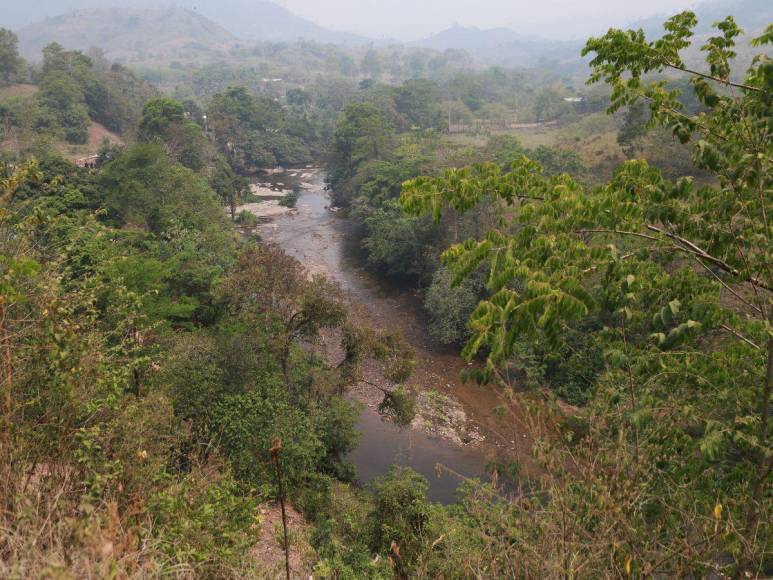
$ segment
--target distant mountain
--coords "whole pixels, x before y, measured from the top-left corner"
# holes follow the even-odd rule
[[[717,33],[712,24],[732,15],[745,34],[737,44],[735,50],[737,55],[733,62],[734,78],[739,81],[755,56],[761,52],[773,57],[773,50],[769,47],[752,47],[750,42],[752,38],[760,35],[767,26],[773,22],[773,0],[708,0],[693,8],[698,20],[692,47],[680,54],[687,65],[694,68],[705,67],[705,54],[700,50],[709,36]],[[663,22],[674,13],[650,18],[633,23],[628,27],[643,30],[650,39],[663,35]]]
[[[30,3],[13,0],[0,0],[11,4],[0,9],[0,26],[28,29],[42,20],[68,14],[76,11],[80,14],[114,8],[129,12],[140,10],[186,9],[210,20],[243,40],[272,41],[295,41],[300,39],[346,45],[357,45],[368,44],[372,40],[354,34],[329,30],[313,23],[268,0],[34,0]]]
[[[762,29],[773,21],[773,1],[769,0],[708,0],[697,5],[693,10],[698,18],[699,23],[696,32],[700,34],[711,32],[713,23],[723,19],[729,15],[733,16],[738,24],[748,33],[754,33]],[[637,29],[641,28],[650,35],[657,34],[662,34],[664,20],[674,14],[672,13],[655,16],[632,23],[629,27]]]
[[[171,7],[160,9],[134,9],[112,8],[85,9],[46,19],[18,30],[21,54],[27,58],[38,59],[42,48],[54,40],[69,49],[87,50],[92,47],[101,48],[110,59],[140,59],[165,58],[221,50],[225,50],[237,41],[235,36],[217,24],[192,11],[182,8]]]
[[[182,4],[220,24],[242,39],[267,41],[294,41],[300,39],[343,45],[359,45],[371,43],[370,39],[355,34],[329,30],[296,15],[284,8],[268,0],[183,0]]]
[[[455,26],[413,44],[418,46],[440,50],[454,49],[465,50],[482,63],[513,67],[526,67],[554,65],[563,72],[585,71],[586,59],[579,57],[584,41],[554,41],[520,34],[508,28],[481,29],[472,27]],[[728,15],[733,15],[741,27],[751,34],[756,34],[773,21],[773,0],[707,0],[694,8],[699,20],[699,25],[696,31],[700,40],[710,31],[713,22],[723,19]],[[643,28],[649,37],[658,36],[663,32],[663,22],[672,14],[664,14],[629,24],[622,28]],[[752,53],[743,43],[738,49],[740,62],[746,65]],[[696,60],[697,54],[690,54],[690,61]],[[597,34],[603,34],[605,30],[599,30]]]
[[[466,51],[482,62],[503,66],[526,67],[544,65],[550,62],[557,62],[567,66],[574,66],[580,62],[579,54],[583,44],[575,41],[553,41],[531,36],[522,35],[508,28],[481,29],[472,27],[455,26],[416,43],[414,45],[437,50],[458,49]]]

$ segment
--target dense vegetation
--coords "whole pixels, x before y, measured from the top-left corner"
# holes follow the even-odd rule
[[[718,33],[704,45],[709,73],[687,71],[678,52],[688,46],[696,20],[691,12],[669,19],[661,39],[650,43],[641,34],[616,31],[588,42],[585,51],[593,54],[591,82],[605,81],[613,87],[610,111],[645,101],[653,118],[683,142],[694,141],[695,163],[715,176],[715,185],[697,186],[688,176],[672,183],[641,159],[624,164],[608,184],[588,191],[568,175],[550,176],[535,162],[522,156],[505,172],[492,163],[447,171],[437,178],[420,177],[405,184],[400,204],[412,214],[431,214],[437,222],[447,206],[463,213],[482,203],[497,205],[500,217],[497,227],[450,248],[443,256],[457,283],[485,267],[487,296],[471,314],[465,358],[485,357],[485,366],[475,373],[478,380],[512,390],[522,372],[543,383],[559,366],[559,387],[568,388],[575,374],[588,402],[583,414],[553,417],[566,439],[541,448],[551,499],[542,506],[525,497],[506,506],[490,503],[499,523],[507,521],[513,527],[489,538],[501,574],[517,576],[528,565],[537,575],[602,576],[614,575],[671,576],[725,574],[767,576],[771,565],[771,477],[773,453],[769,432],[773,370],[771,247],[771,150],[770,129],[773,62],[761,55],[741,83],[728,82],[735,40],[741,33],[731,17],[717,24]],[[703,107],[697,115],[685,111],[676,93],[648,75],[672,68],[691,76],[691,87]],[[762,46],[773,42],[773,27],[754,42]]]
[[[577,88],[548,72],[457,69],[460,55],[416,50],[339,49],[310,43],[234,48],[234,58],[264,60],[264,67],[173,67],[176,98],[166,97],[126,68],[53,44],[45,48],[40,66],[20,61],[14,34],[0,29],[0,83],[28,91],[0,98],[3,143],[0,173],[0,575],[4,577],[260,577],[278,572],[254,550],[277,494],[280,471],[284,498],[306,522],[289,531],[309,573],[324,578],[764,577],[773,573],[771,399],[773,388],[773,183],[773,60],[761,54],[743,78],[730,67],[741,32],[729,17],[705,43],[706,73],[690,70],[679,55],[690,48],[696,17],[688,11],[667,21],[663,37],[651,42],[640,32],[613,31],[587,42],[593,87]],[[516,402],[525,404],[540,476],[513,487],[464,480],[455,505],[428,502],[426,479],[398,466],[364,490],[345,456],[356,447],[359,406],[345,395],[369,367],[397,386],[410,381],[414,355],[400,334],[368,329],[337,286],[250,233],[257,218],[238,204],[249,197],[249,178],[275,165],[296,166],[326,162],[331,198],[357,224],[364,261],[371,270],[423,291],[431,333],[442,343],[460,345],[472,378],[502,399],[492,412],[507,416]],[[60,157],[57,142],[83,143],[95,122],[121,135],[126,145],[101,145],[97,167],[80,168]],[[381,412],[405,427],[416,409],[412,391],[385,391]],[[281,84],[256,80],[301,55]],[[773,45],[773,24],[755,43],[763,51]]]

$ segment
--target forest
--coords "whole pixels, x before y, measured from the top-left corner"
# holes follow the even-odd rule
[[[461,50],[389,45],[348,46],[310,40],[239,43],[216,51],[188,43],[164,60],[121,44],[121,58],[50,41],[34,59],[21,57],[19,33],[0,27],[0,578],[767,578],[773,569],[773,22],[748,33],[727,13],[709,28],[693,11],[666,18],[658,33],[614,28],[585,40],[582,67],[489,65]],[[388,433],[430,448],[429,475],[407,461],[364,458]],[[441,475],[454,483],[449,498],[436,490]],[[362,427],[369,416],[389,427]]]

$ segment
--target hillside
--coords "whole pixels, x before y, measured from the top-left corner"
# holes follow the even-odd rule
[[[42,0],[31,7],[12,7],[0,16],[0,25],[21,29],[19,33],[28,39],[22,46],[23,51],[33,50],[53,33],[72,41],[71,46],[94,45],[92,38],[97,38],[101,45],[117,39],[112,35],[118,32],[118,42],[133,48],[138,42],[141,47],[154,46],[159,37],[175,37],[160,44],[161,48],[168,46],[179,50],[179,44],[200,43],[209,47],[233,40],[232,35],[244,40],[275,41],[295,41],[299,39],[346,45],[360,45],[370,43],[370,39],[350,33],[329,30],[313,23],[268,0],[181,0],[175,3],[140,0],[132,3],[133,9],[125,8],[126,3],[118,0],[60,0],[54,1]],[[127,19],[140,21],[140,30],[118,30]],[[102,26],[102,19],[108,26]]]
[[[473,27],[455,26],[415,43],[420,46],[437,50],[457,49],[464,50],[483,62],[506,66],[535,66],[548,61],[557,61],[563,63],[577,65],[580,61],[578,57],[581,46],[579,42],[567,41],[563,42],[546,40],[536,37],[522,35],[508,28],[481,29]]]
[[[750,33],[758,31],[773,19],[773,3],[768,0],[706,0],[694,9],[699,19],[699,23],[695,30],[698,34],[711,32],[713,23],[722,19],[731,14],[739,25]],[[648,34],[660,34],[662,30],[662,23],[670,14],[655,16],[632,23],[629,27],[636,28],[641,28]]]
[[[329,30],[294,14],[288,10],[268,0],[185,0],[182,4],[216,22],[241,38],[247,40],[274,41],[294,41],[300,39],[326,43],[349,45],[360,45],[370,43],[370,39],[351,33]]]
[[[81,10],[50,18],[18,30],[21,54],[27,58],[38,59],[42,48],[54,40],[69,49],[85,50],[94,47],[101,48],[109,59],[122,60],[161,58],[165,59],[214,52],[226,49],[237,40],[230,32],[200,15],[186,9],[173,7],[162,9],[127,9],[109,8]]]
[[[483,63],[511,67],[544,65],[548,63],[559,63],[561,72],[585,71],[587,60],[579,57],[584,41],[554,41],[533,36],[523,35],[511,29],[502,27],[489,29],[483,29],[472,27],[454,26],[415,43],[415,45],[438,50],[457,49],[464,50]],[[765,24],[773,20],[773,3],[768,0],[709,0],[699,4],[694,9],[700,22],[696,30],[698,39],[703,40],[711,33],[713,23],[732,13],[739,24],[752,36],[760,34]],[[636,29],[641,28],[649,35],[660,35],[663,30],[663,23],[670,13],[634,22],[622,27]],[[743,42],[738,49],[739,69],[743,69],[750,64],[752,54],[757,53]],[[687,60],[694,63],[700,59],[697,48],[703,43],[696,43],[692,50],[686,53]]]

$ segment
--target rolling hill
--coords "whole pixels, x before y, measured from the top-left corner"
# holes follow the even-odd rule
[[[465,50],[478,59],[486,63],[516,67],[528,67],[555,61],[572,66],[580,61],[578,57],[582,44],[578,42],[568,41],[552,41],[531,36],[522,35],[508,28],[481,29],[473,27],[455,26],[416,43],[417,46],[443,51],[449,49]]]
[[[0,25],[16,29],[28,39],[23,49],[36,51],[44,38],[50,38],[52,33],[72,39],[75,43],[64,45],[80,48],[87,44],[105,48],[106,40],[113,32],[118,34],[117,42],[145,42],[148,32],[161,34],[161,39],[180,34],[182,42],[199,42],[217,45],[235,37],[243,40],[292,42],[301,39],[343,45],[359,45],[371,43],[370,39],[350,33],[329,30],[313,23],[268,0],[179,0],[173,3],[169,1],[135,0],[127,8],[127,2],[120,0],[36,0],[32,5],[16,3],[0,12]],[[136,25],[132,30],[120,30],[121,23],[141,19],[142,27],[157,19],[155,27],[147,26],[139,38],[135,38],[138,32]],[[90,26],[95,26],[94,31],[99,33],[99,42],[88,43],[84,35]],[[169,16],[177,16],[183,21],[178,25],[174,25]],[[100,27],[95,17],[104,18],[106,26]]]
[[[343,45],[359,45],[371,43],[370,39],[351,33],[329,30],[298,16],[286,9],[268,0],[185,0],[182,4],[216,22],[232,32],[239,37],[246,40],[275,41],[294,41],[300,39]]]
[[[83,9],[63,15],[49,18],[18,30],[22,56],[38,60],[42,48],[54,40],[69,49],[86,50],[93,47],[101,48],[107,57],[114,60],[169,58],[185,55],[190,56],[205,52],[209,53],[225,50],[237,41],[234,35],[215,23],[190,10],[172,7],[163,9],[121,9],[117,8]]]
[[[414,43],[414,45],[438,50],[457,49],[464,50],[483,63],[504,66],[533,66],[550,64],[565,72],[576,70],[585,70],[586,65],[580,54],[584,41],[554,41],[532,36],[522,35],[511,29],[505,28],[482,29],[471,27],[456,26]],[[773,20],[773,0],[708,0],[697,5],[694,9],[700,22],[696,30],[698,40],[704,40],[711,32],[713,23],[732,14],[736,20],[750,35],[738,47],[738,61],[742,69],[749,64],[752,55],[760,50],[750,50],[748,43],[749,38],[762,32],[763,28]],[[663,33],[663,22],[672,14],[662,14],[623,26],[623,28],[642,28],[650,38],[658,36]],[[703,59],[695,50],[685,56],[690,63],[697,63]],[[597,34],[603,34],[604,30],[599,30]]]

